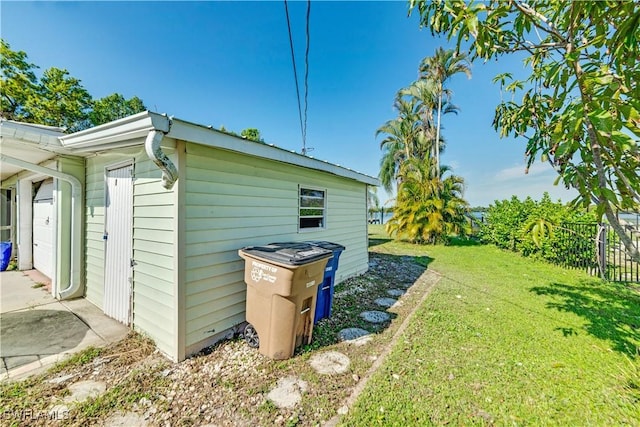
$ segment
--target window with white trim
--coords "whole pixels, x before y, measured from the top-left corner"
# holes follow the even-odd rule
[[[321,229],[326,227],[326,190],[317,189],[299,186],[299,230]]]

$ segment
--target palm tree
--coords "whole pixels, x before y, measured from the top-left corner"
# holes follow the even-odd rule
[[[380,210],[380,205],[379,198],[377,194],[377,188],[379,187],[373,186],[367,186],[367,201],[368,211],[370,215]]]
[[[387,232],[397,238],[406,238],[410,241],[420,243],[425,242],[429,243],[446,242],[449,236],[453,234],[464,236],[470,233],[470,226],[466,216],[469,208],[468,203],[462,198],[464,189],[464,180],[460,177],[451,175],[443,179],[439,178],[449,171],[449,167],[443,166],[438,172],[435,167],[435,158],[424,162],[413,159],[404,163],[401,171],[402,179],[399,188],[393,215],[386,225]]]
[[[390,193],[393,192],[393,185],[397,183],[398,172],[401,165],[408,157],[408,139],[412,137],[407,132],[406,123],[399,119],[395,119],[386,123],[378,129],[377,134],[384,133],[387,135],[380,144],[383,154],[380,165],[381,167],[379,177],[386,191]]]
[[[420,128],[425,139],[429,147],[430,155],[434,157],[436,146],[434,143],[436,137],[435,124],[433,118],[433,113],[437,104],[436,86],[430,81],[422,79],[416,81],[406,88],[400,90],[398,96],[411,98],[416,105],[417,122],[416,126]]]
[[[393,191],[393,184],[398,184],[397,181],[399,169],[403,162],[415,156],[421,150],[418,146],[422,143],[422,139],[418,135],[418,123],[417,104],[415,99],[405,99],[399,94],[396,98],[394,105],[399,114],[397,118],[388,121],[384,124],[376,131],[376,135],[385,134],[385,138],[381,141],[380,146],[383,151],[383,156],[381,160],[381,169],[379,177],[386,191],[390,193]]]
[[[439,156],[444,150],[445,141],[438,127],[434,121],[434,113],[440,111],[440,115],[452,113],[458,114],[459,108],[450,102],[450,90],[444,89],[446,99],[443,101],[439,94],[437,85],[433,81],[425,79],[419,79],[408,87],[402,90],[401,94],[411,97],[416,100],[418,113],[421,121],[420,126],[429,142],[428,143],[431,148],[431,157],[436,158],[439,165]],[[438,140],[437,144],[434,142]]]
[[[437,104],[436,136],[435,137],[436,145],[439,145],[440,138],[443,97],[447,102],[450,98],[451,92],[445,89],[445,84],[454,74],[463,73],[470,79],[471,75],[470,64],[466,54],[461,54],[451,50],[446,50],[441,47],[436,49],[434,56],[424,58],[419,69],[421,77],[432,81],[436,84]],[[439,170],[439,148],[434,149],[437,170]]]

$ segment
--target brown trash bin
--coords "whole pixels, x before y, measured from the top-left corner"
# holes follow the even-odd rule
[[[332,251],[302,243],[291,242],[247,247],[239,250],[239,254],[245,261],[245,283],[247,284],[246,317],[248,324],[245,328],[245,338],[248,344],[259,349],[260,353],[274,359],[286,359],[291,357],[298,346],[311,343],[314,322],[317,288],[323,282],[324,272],[328,259],[333,255]]]

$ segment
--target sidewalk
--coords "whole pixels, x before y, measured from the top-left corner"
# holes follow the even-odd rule
[[[0,274],[0,379],[10,378],[15,379],[39,372],[68,356],[91,346],[102,346],[121,339],[127,335],[129,328],[104,315],[101,310],[83,298],[67,301],[59,301],[53,298],[44,286],[40,286],[30,277],[19,271],[5,271]]]

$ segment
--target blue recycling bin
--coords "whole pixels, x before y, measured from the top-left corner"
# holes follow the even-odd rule
[[[326,241],[306,241],[305,243],[333,251],[333,256],[328,261],[325,270],[323,282],[318,288],[316,302],[316,306],[314,324],[316,324],[322,319],[327,318],[331,316],[336,271],[338,268],[339,258],[345,247],[339,244]]]
[[[9,264],[11,257],[12,247],[12,243],[9,241],[0,242],[0,271],[5,271]]]

